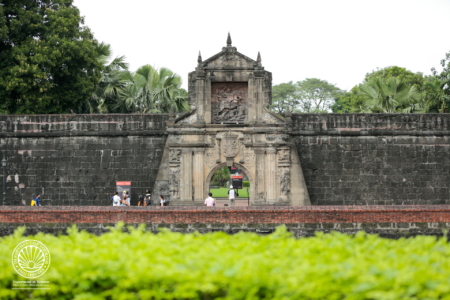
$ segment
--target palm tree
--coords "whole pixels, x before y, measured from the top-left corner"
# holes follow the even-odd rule
[[[437,112],[441,113],[448,112],[448,105],[450,101],[450,96],[446,94],[442,83],[438,78],[432,77],[424,84],[425,92],[426,112]]]
[[[123,73],[128,67],[124,56],[117,57],[111,61],[112,50],[109,44],[101,43],[96,46],[96,51],[98,55],[97,60],[102,64],[101,77],[98,82],[93,93],[86,103],[84,110],[89,113],[107,113],[112,111],[111,107],[115,102],[119,95],[120,90],[124,88],[126,84]]]
[[[181,78],[176,74],[166,68],[156,69],[149,65],[145,65],[138,69],[136,73],[126,72],[121,77],[127,82],[121,90],[118,97],[112,107],[116,110],[123,112],[152,113],[167,113],[172,108],[177,112],[187,111],[187,94],[184,90],[180,88],[181,84]]]
[[[409,85],[400,79],[395,77],[385,79],[378,77],[371,79],[366,83],[359,86],[358,93],[362,98],[364,103],[359,110],[361,112],[375,112],[392,113],[396,112],[409,113],[423,111],[424,109],[423,95],[417,91],[417,87]]]

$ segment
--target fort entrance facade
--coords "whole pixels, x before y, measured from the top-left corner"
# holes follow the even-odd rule
[[[171,112],[167,125],[168,137],[163,158],[155,184],[154,193],[169,194],[171,205],[202,205],[209,190],[209,183],[214,172],[224,166],[235,166],[246,171],[250,181],[250,205],[310,205],[309,198],[298,155],[290,135],[291,117],[283,118],[268,109],[271,102],[272,74],[264,69],[261,63],[261,57],[258,52],[256,61],[240,53],[234,48],[229,34],[227,44],[220,52],[204,61],[199,53],[196,70],[190,73],[188,85],[190,112],[177,117]]]

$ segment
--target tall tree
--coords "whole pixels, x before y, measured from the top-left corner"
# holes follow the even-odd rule
[[[0,97],[2,101],[2,111],[8,113],[32,114],[41,113],[63,113],[75,110],[90,96],[99,77],[101,66],[96,58],[95,41],[89,29],[83,25],[83,20],[77,8],[72,5],[73,0],[3,0],[0,6]]]
[[[417,73],[412,72],[404,68],[396,66],[390,66],[388,67],[367,73],[363,82],[366,83],[370,80],[376,78],[381,78],[386,79],[394,77],[399,79],[403,82],[411,86],[416,86],[417,91],[422,91],[422,88],[425,81],[423,74],[419,72]]]
[[[308,78],[304,80],[296,83],[297,89],[297,96],[299,100],[298,108],[302,112],[309,113],[330,112],[335,99],[339,94],[344,92],[334,85],[324,80],[319,79],[315,78]]]
[[[298,112],[298,108],[299,100],[297,96],[297,88],[295,84],[291,81],[272,86],[272,102],[271,109],[277,113],[284,115],[287,108],[289,108],[291,112]]]
[[[128,69],[128,65],[125,61],[125,56],[120,56],[111,60],[112,52],[110,44],[101,43],[96,45],[97,61],[102,65],[101,76],[97,83],[93,92],[84,104],[84,105],[80,107],[81,112],[90,113],[107,113],[112,110],[111,106],[117,101],[121,90],[125,88],[126,84],[126,79],[123,72]]]

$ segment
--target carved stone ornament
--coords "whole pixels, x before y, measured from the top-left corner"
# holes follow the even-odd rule
[[[239,150],[238,135],[232,134],[227,134],[223,136],[222,145],[222,152],[225,157],[232,157],[236,156]]]
[[[278,150],[278,161],[281,162],[289,162],[290,160],[290,153],[289,149],[282,149]]]
[[[180,172],[179,168],[170,168],[169,173],[169,188],[172,200],[178,200],[179,198],[179,180]]]
[[[173,149],[175,150],[170,150],[170,162],[172,163],[176,162],[180,162],[181,150],[182,149]]]
[[[205,151],[205,159],[206,165],[210,168],[214,168],[212,167],[216,166],[217,162],[216,162],[218,158],[217,150],[215,149],[209,149]]]
[[[248,99],[248,83],[213,83],[211,85],[211,106],[213,123],[243,123],[247,121]]]

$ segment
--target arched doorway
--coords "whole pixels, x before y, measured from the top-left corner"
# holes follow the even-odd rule
[[[247,176],[250,183],[249,194],[250,201],[249,205],[252,205],[253,203],[255,193],[254,192],[254,184],[253,175],[244,165],[237,163],[233,163],[233,167],[234,165],[235,167],[243,170]],[[214,174],[220,169],[224,167],[228,167],[226,163],[220,163],[222,164],[218,164],[212,169],[211,170],[206,178],[206,184],[204,185],[205,189],[205,194],[206,194],[210,191],[209,188],[211,180]],[[214,194],[213,192],[213,196],[214,198]]]

